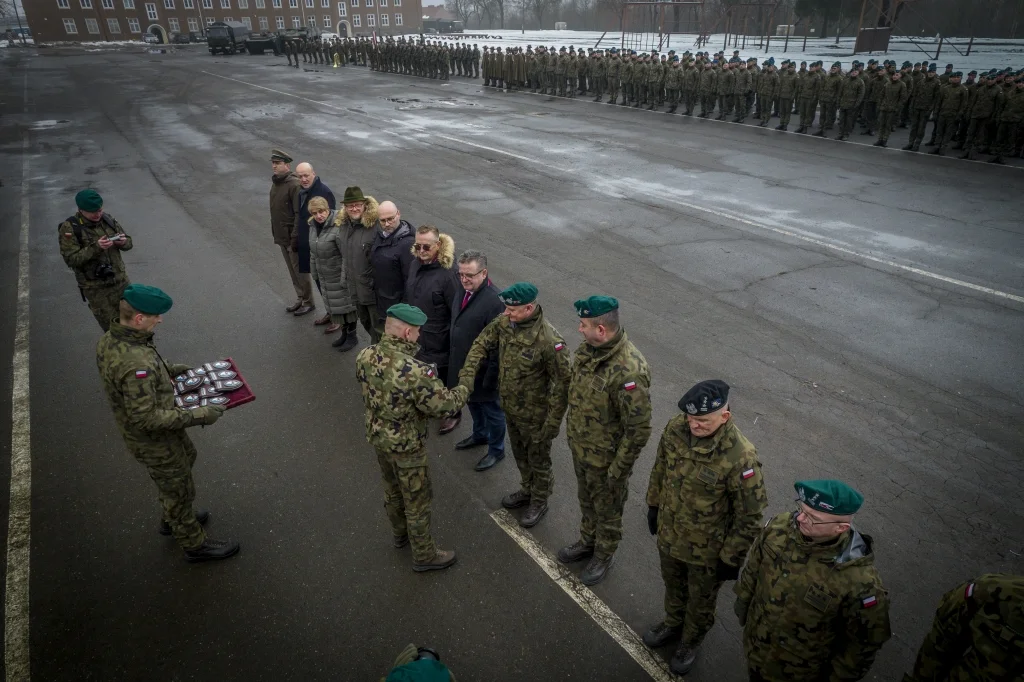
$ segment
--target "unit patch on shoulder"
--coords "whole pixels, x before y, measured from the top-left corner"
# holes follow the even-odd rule
[[[142,369],[135,371],[135,377],[138,379],[146,378],[148,375],[148,370]]]
[[[862,607],[865,609],[871,608],[877,605],[878,601],[876,597],[873,595],[862,599]]]
[[[742,472],[741,477],[742,480],[746,480],[753,477],[755,473],[755,469],[751,468]]]
[[[560,341],[555,343],[554,347],[556,351],[560,351],[564,349],[565,347],[565,343]]]
[[[629,381],[624,384],[623,388],[627,391],[631,391],[635,389],[636,387],[636,382],[634,381]]]

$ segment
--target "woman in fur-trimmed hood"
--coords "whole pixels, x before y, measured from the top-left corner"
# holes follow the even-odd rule
[[[378,202],[371,196],[364,196],[359,186],[346,187],[342,202],[343,208],[339,210],[336,220],[343,240],[343,254],[345,275],[350,295],[354,300],[359,321],[369,334],[373,344],[379,339],[383,331],[383,323],[377,312],[373,270],[370,258],[374,238],[380,227],[378,217]],[[347,342],[338,348],[342,351],[347,351],[356,346],[356,323],[345,324],[343,331]]]
[[[434,226],[424,225],[417,228],[413,249],[413,253],[416,258],[410,266],[405,292],[404,302],[419,308],[427,315],[427,321],[420,329],[420,352],[416,358],[436,365],[442,382],[446,382],[449,363],[450,345],[451,310],[453,298],[462,293],[454,260],[454,242],[449,235],[442,233]]]

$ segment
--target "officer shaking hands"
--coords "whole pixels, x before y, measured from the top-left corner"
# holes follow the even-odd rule
[[[131,237],[125,234],[119,223],[110,214],[104,213],[102,197],[94,189],[84,189],[77,193],[75,198],[78,211],[59,225],[59,240],[60,252],[65,262],[74,272],[81,294],[103,331],[108,331],[112,320],[119,316],[118,307],[122,294],[129,282],[120,252],[130,250],[133,245]]]

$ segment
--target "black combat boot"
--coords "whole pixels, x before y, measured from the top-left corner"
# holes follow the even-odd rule
[[[536,525],[546,513],[548,509],[546,502],[539,500],[532,500],[528,508],[519,521],[519,525],[525,528],[530,528]]]
[[[353,322],[345,325],[342,331],[342,336],[331,344],[333,347],[337,348],[339,352],[347,352],[358,346],[357,324]]]
[[[602,557],[594,556],[580,575],[580,579],[583,584],[589,586],[595,585],[603,581],[614,561],[614,555],[606,557]]]
[[[1005,165],[1005,161],[1003,157],[1004,156],[998,155],[994,156],[990,161],[990,163]]]
[[[873,146],[886,147],[887,147],[887,143],[880,139],[875,142]]]
[[[527,505],[530,503],[531,497],[529,493],[520,489],[512,493],[503,497],[501,501],[502,506],[507,509],[513,509],[522,507]]]
[[[695,662],[696,654],[696,650],[691,649],[682,644],[680,644],[670,661],[670,669],[672,673],[679,675],[685,675],[691,670]]]
[[[653,626],[645,632],[642,638],[644,643],[651,648],[659,648],[680,637],[683,629],[681,625],[671,626],[663,621]]]
[[[216,540],[208,537],[200,547],[192,550],[186,550],[184,551],[186,561],[193,563],[226,559],[231,557],[238,553],[240,549],[240,545],[236,542],[228,540]]]
[[[677,106],[678,105],[673,105],[668,109],[667,113],[672,114],[676,112]]]
[[[776,130],[782,131],[786,131],[787,130],[787,126],[785,124],[781,124],[776,127]]]
[[[821,137],[825,137],[825,133],[824,129],[818,129],[820,130],[813,134],[815,136]]]
[[[913,150],[914,145],[912,144],[914,143],[909,143],[900,149],[904,151],[909,151]]]
[[[557,553],[557,558],[563,563],[574,563],[593,556],[595,548],[591,545],[587,545],[580,541],[575,542],[577,543],[561,548]]]

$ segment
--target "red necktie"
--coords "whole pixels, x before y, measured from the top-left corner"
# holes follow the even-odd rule
[[[465,292],[463,300],[461,305],[460,310],[465,308],[468,303],[469,299],[471,298],[472,294],[472,293],[468,291],[466,292]]]

